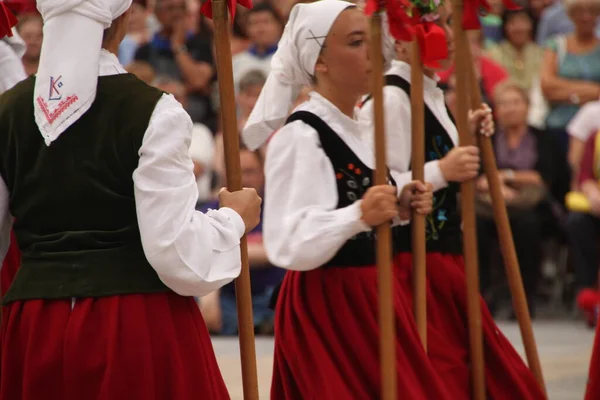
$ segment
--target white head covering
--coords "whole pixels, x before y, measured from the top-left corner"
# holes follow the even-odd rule
[[[104,30],[110,27],[112,22],[130,8],[132,0],[37,0],[37,7],[44,21],[43,33],[44,37],[34,92],[34,111],[35,119],[47,145],[58,138],[60,134],[75,122],[88,110],[95,99],[99,67],[99,58]]]
[[[396,39],[391,35],[389,27],[389,19],[387,13],[382,13],[382,48],[385,65],[386,70],[390,65],[391,61],[396,60],[396,49],[395,47]]]
[[[26,51],[26,45],[22,38],[18,34],[15,28],[12,28],[12,37],[7,36],[1,39],[3,41],[8,44],[18,57],[22,58]]]
[[[282,126],[288,115],[302,87],[312,84],[316,62],[329,31],[341,12],[350,7],[355,7],[353,3],[337,0],[322,0],[314,3],[298,4],[292,9],[278,48],[271,61],[271,71],[243,131],[243,138],[247,146],[253,150],[261,146],[271,134]]]

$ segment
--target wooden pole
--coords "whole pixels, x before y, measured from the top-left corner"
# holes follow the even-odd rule
[[[226,0],[213,0],[212,5],[214,28],[214,37],[216,52],[216,60],[219,83],[220,101],[220,109],[223,133],[227,186],[229,191],[238,191],[242,189],[239,141],[236,113],[235,96],[232,68],[232,60],[229,34],[228,8]],[[255,400],[259,398],[252,304],[247,244],[246,235],[240,241],[242,270],[240,275],[235,282],[235,286],[241,359],[244,400]]]
[[[500,182],[491,138],[481,135],[477,135],[483,161],[484,170],[488,181],[491,196],[493,212],[506,273],[512,297],[514,310],[518,321],[529,367],[546,395],[546,390],[541,366],[522,279],[510,224]],[[481,107],[482,101],[473,63],[468,62],[468,77],[471,93],[471,109],[475,110]],[[468,54],[466,58],[471,59],[471,49],[467,47]]]
[[[461,210],[463,225],[464,252],[468,310],[468,327],[470,347],[472,382],[472,398],[476,400],[486,400],[484,357],[480,300],[475,210],[475,189],[473,180],[461,183]],[[456,63],[455,67],[457,87],[457,125],[460,137],[460,146],[468,146],[473,145],[473,138],[469,130],[468,116],[469,104],[469,93],[468,64],[472,62],[468,55],[466,35],[462,27],[463,5],[462,0],[453,0],[453,30],[456,47]]]
[[[377,240],[377,258],[379,301],[380,347],[380,359],[382,386],[382,400],[397,400],[397,385],[395,316],[393,302],[393,272],[391,260],[392,254],[390,224],[384,223],[376,228]],[[373,74],[374,133],[376,165],[375,178],[375,185],[388,185],[388,178],[386,157],[383,93],[384,81],[384,66],[382,50],[382,22],[380,13],[375,13],[371,19]]]
[[[424,104],[423,69],[421,57],[421,51],[418,40],[414,39],[412,48],[411,67],[411,91],[412,165],[412,179],[425,182],[424,163],[425,165]],[[411,227],[412,227],[413,293],[413,305],[417,327],[423,346],[427,351],[427,324],[426,289],[426,216],[413,211]]]

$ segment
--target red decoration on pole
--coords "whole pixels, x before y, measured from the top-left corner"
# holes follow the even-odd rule
[[[481,28],[479,17],[482,13],[486,13],[490,11],[491,7],[487,0],[463,0],[463,28],[466,30],[477,30]],[[505,8],[509,10],[516,10],[522,8],[510,0],[502,0]]]
[[[233,22],[235,17],[236,7],[238,3],[242,6],[249,9],[253,7],[252,0],[227,0],[228,7],[231,18],[231,22]],[[201,8],[201,13],[212,20],[212,0],[205,0]]]
[[[17,24],[17,19],[8,8],[1,0],[0,2],[0,39],[6,36],[13,37],[12,31],[12,27]]]

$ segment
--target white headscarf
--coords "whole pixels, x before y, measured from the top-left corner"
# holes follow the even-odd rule
[[[58,138],[60,134],[80,118],[90,107],[95,99],[96,94],[99,66],[99,58],[104,30],[110,27],[112,22],[130,8],[132,0],[37,0],[37,7],[44,21],[43,33],[44,37],[34,92],[34,110],[35,120],[44,138],[47,145]]]
[[[356,5],[349,2],[337,0],[322,0],[314,3],[298,4],[292,9],[277,50],[271,61],[271,71],[243,131],[243,138],[247,146],[253,150],[261,146],[271,134],[283,125],[302,87],[312,84],[316,62],[328,33],[341,12]]]
[[[391,35],[389,27],[389,19],[387,13],[382,13],[382,48],[385,65],[385,70],[389,67],[392,61],[396,59],[396,50],[395,45],[397,40]]]

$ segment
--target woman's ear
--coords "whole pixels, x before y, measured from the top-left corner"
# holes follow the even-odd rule
[[[327,66],[324,60],[322,55],[319,55],[316,62],[315,67],[315,75],[316,77],[317,73],[325,74],[329,71],[328,70]]]

